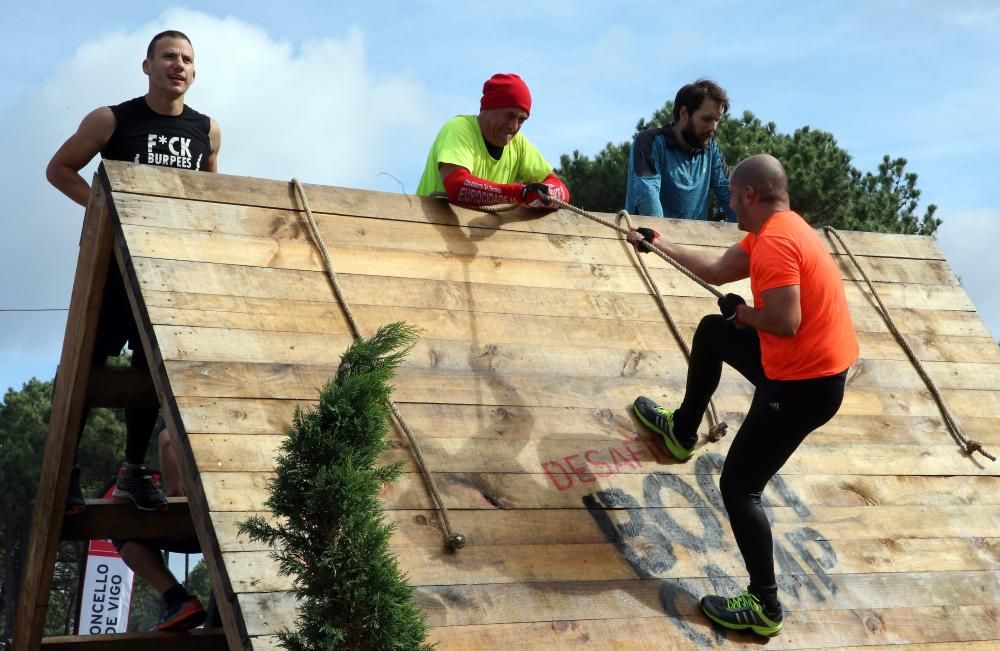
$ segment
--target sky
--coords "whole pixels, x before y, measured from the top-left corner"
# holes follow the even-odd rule
[[[922,193],[920,211],[933,202],[943,223],[937,241],[994,335],[1000,337],[1000,294],[992,287],[1000,273],[1000,185],[994,175],[1000,155],[1000,4],[992,1],[802,1],[600,2],[585,0],[520,1],[516,3],[429,1],[347,3],[243,0],[180,5],[153,0],[76,2],[0,0],[0,34],[8,51],[0,67],[0,217],[0,310],[67,307],[74,274],[83,210],[45,182],[47,161],[90,110],[145,94],[147,83],[140,66],[150,37],[163,29],[179,29],[190,36],[196,52],[197,78],[186,103],[218,120],[222,131],[220,172],[394,192],[414,192],[431,142],[444,120],[458,113],[476,113],[483,81],[496,72],[518,72],[532,89],[533,110],[523,132],[555,166],[563,153],[595,154],[608,143],[628,141],[640,116],[648,118],[685,83],[712,76],[728,91],[736,115],[748,109],[786,133],[805,125],[832,133],[860,171],[874,171],[884,154],[905,157]],[[0,312],[0,394],[34,377],[50,380],[59,362],[66,312]],[[89,181],[96,162],[83,171]]]

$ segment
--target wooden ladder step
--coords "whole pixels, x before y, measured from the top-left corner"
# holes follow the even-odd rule
[[[90,636],[60,636],[43,638],[40,648],[49,651],[172,651],[179,649],[186,651],[214,651],[228,649],[223,628],[203,628],[184,632],[150,632],[94,635]]]
[[[86,390],[85,404],[89,407],[123,408],[128,407],[159,407],[159,402],[149,370],[138,370],[120,367],[95,367],[90,370]]]
[[[130,500],[122,498],[118,499],[86,499],[87,507],[83,513],[65,517],[62,525],[61,540],[101,540],[110,538],[135,539],[166,538],[194,538],[195,534],[189,511],[187,499],[183,497],[168,498],[169,509],[164,512],[150,512],[138,510]]]

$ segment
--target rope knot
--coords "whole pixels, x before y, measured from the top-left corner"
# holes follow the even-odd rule
[[[713,442],[717,442],[727,435],[728,425],[725,421],[719,422],[710,428],[708,435],[708,439]]]
[[[969,439],[966,443],[965,448],[965,453],[970,456],[974,453],[977,452],[994,462],[996,461],[996,457],[984,449],[983,444],[978,441]]]

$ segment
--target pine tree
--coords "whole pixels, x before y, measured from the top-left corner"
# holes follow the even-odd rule
[[[378,495],[383,486],[399,477],[402,463],[379,465],[379,456],[386,450],[392,373],[412,346],[417,333],[413,327],[397,322],[380,328],[370,339],[357,339],[343,355],[336,376],[321,390],[319,405],[305,412],[297,408],[288,436],[281,445],[267,505],[276,518],[252,517],[238,527],[253,540],[269,544],[282,574],[292,577],[293,592],[300,603],[296,630],[279,633],[283,645],[289,650],[322,649],[425,649],[426,621],[413,602],[413,592],[388,548],[393,526],[385,523]]]

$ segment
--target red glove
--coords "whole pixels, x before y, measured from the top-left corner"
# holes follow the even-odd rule
[[[570,201],[570,194],[568,188],[558,176],[553,172],[548,175],[542,182],[548,186],[549,186],[549,196],[567,203]]]
[[[554,173],[550,173],[542,182],[534,182],[525,184],[522,196],[522,203],[528,207],[537,208],[556,208],[549,203],[548,198],[552,197],[565,202],[569,201],[569,192],[567,187]]]
[[[549,186],[543,183],[534,182],[525,184],[522,192],[521,203],[527,207],[536,208],[544,208],[548,207],[548,198],[550,190]]]
[[[508,203],[513,204],[521,203],[525,185],[521,184],[497,184],[472,175],[467,169],[461,167],[442,180],[449,200],[454,203],[476,206],[484,206]]]

